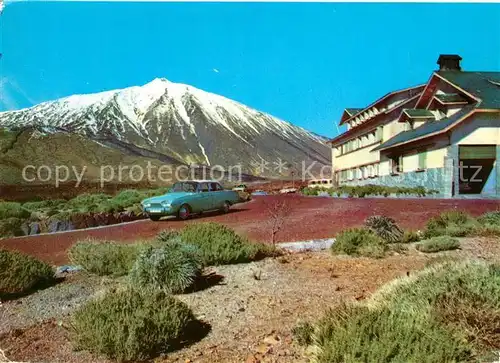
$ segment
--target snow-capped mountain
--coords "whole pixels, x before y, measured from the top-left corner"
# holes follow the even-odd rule
[[[200,90],[191,86],[171,82],[165,79],[156,79],[145,85],[87,95],[76,95],[41,104],[25,109],[0,113],[0,127],[40,126],[49,129],[61,129],[114,145],[130,145],[162,154],[188,164],[220,165],[224,166],[241,164],[245,170],[249,170],[263,159],[271,163],[279,159],[291,163],[310,162],[315,161],[321,164],[328,164],[330,152],[322,138],[301,128],[221,96]]]

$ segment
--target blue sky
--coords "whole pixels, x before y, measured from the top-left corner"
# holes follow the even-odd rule
[[[143,84],[158,77],[184,83],[231,98],[326,136],[334,136],[338,132],[335,125],[345,107],[363,107],[389,91],[426,82],[436,65],[439,53],[459,53],[463,58],[463,70],[500,70],[500,4],[431,4],[287,3],[165,3],[27,2],[21,1],[8,4],[0,18],[0,93],[0,110],[15,109],[77,93],[88,93]]]

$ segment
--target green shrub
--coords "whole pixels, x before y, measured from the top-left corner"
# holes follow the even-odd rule
[[[370,230],[362,228],[352,228],[344,231],[337,235],[335,243],[331,247],[331,251],[335,254],[343,254],[379,258],[384,256],[387,249],[387,245],[383,240]]]
[[[432,190],[427,190],[423,187],[416,187],[412,188],[406,187],[392,187],[369,184],[361,186],[346,185],[342,185],[338,187],[334,188],[330,190],[330,194],[339,196],[346,193],[350,197],[360,197],[381,195],[386,197],[392,194],[399,195],[416,195],[421,197],[434,194],[439,192]]]
[[[54,282],[54,272],[51,266],[33,257],[17,252],[9,251],[0,249],[0,298],[5,296],[23,294],[27,293],[34,289],[42,287]]]
[[[204,266],[219,265],[224,265],[247,262],[262,258],[276,254],[276,250],[270,246],[250,242],[230,228],[218,223],[208,222],[210,223],[203,223],[189,224],[180,231],[180,238],[182,242],[196,246],[198,248],[201,260]]]
[[[106,203],[111,197],[105,194],[90,194],[86,193],[78,196],[74,198],[67,202],[67,206],[68,208],[76,210],[80,212],[95,212],[96,208],[99,204]]]
[[[389,217],[376,215],[370,217],[365,220],[365,226],[376,234],[388,243],[395,243],[400,242],[403,238],[404,233],[402,229],[396,224],[395,220]]]
[[[389,245],[389,250],[396,253],[401,254],[406,254],[408,251],[408,247],[406,244],[400,243],[394,243]]]
[[[458,249],[461,246],[458,240],[449,236],[437,236],[420,242],[415,246],[418,251],[429,253],[443,251]]]
[[[23,208],[21,204],[16,202],[0,202],[0,220],[10,218],[18,218],[23,219],[28,218],[31,214],[31,212]]]
[[[462,237],[474,234],[478,225],[476,221],[470,216],[464,212],[460,211],[448,211],[440,214],[439,216],[431,218],[427,223],[424,234],[426,238],[430,238],[430,237],[446,235],[454,237]]]
[[[170,229],[167,229],[160,231],[156,237],[156,241],[160,243],[165,243],[174,240],[178,239],[180,236],[180,232],[177,230]]]
[[[23,224],[25,224],[26,220],[18,218],[14,218],[13,217],[1,220],[0,221],[0,237],[10,237],[21,236],[25,234],[22,229]]]
[[[201,263],[198,254],[197,248],[178,242],[169,242],[160,248],[149,247],[144,249],[139,255],[130,273],[130,280],[136,286],[159,289],[163,290],[168,293],[183,293],[188,288],[192,286],[195,281],[201,274]]]
[[[482,262],[446,262],[428,267],[424,270],[408,277],[400,278],[383,286],[365,302],[332,310],[315,325],[313,336],[315,356],[313,360],[319,363],[342,362],[456,362],[484,361],[478,358],[499,349],[497,327],[500,320],[500,267]]]
[[[402,239],[401,243],[410,243],[419,242],[421,239],[421,234],[418,232],[411,230],[407,231],[405,231]]]
[[[276,250],[269,246],[250,242],[245,238],[239,235],[233,230],[221,224],[211,222],[205,223],[189,224],[180,231],[180,239],[185,243],[198,247],[201,260],[204,266],[242,263],[247,262],[276,254]]]
[[[23,208],[30,211],[36,211],[44,209],[48,209],[57,207],[61,207],[62,205],[66,203],[66,200],[60,199],[57,199],[53,200],[45,200],[41,201],[27,202],[23,204]]]
[[[495,225],[500,226],[500,211],[495,211],[491,212],[488,212],[477,218],[478,222],[484,225]]]
[[[318,349],[314,361],[320,363],[396,362],[451,362],[464,361],[471,356],[470,349],[457,338],[450,336],[445,328],[436,323],[427,320],[420,315],[406,314],[400,311],[386,308],[378,310],[372,310],[364,306],[343,306],[329,312],[327,316],[319,322],[313,338]]]
[[[74,314],[71,321],[72,339],[77,349],[84,350],[120,361],[129,361],[144,360],[174,349],[190,334],[195,318],[188,306],[162,291],[145,289],[140,291],[132,289],[127,289],[114,292],[108,292],[103,296],[80,307]]]
[[[312,338],[314,331],[314,327],[311,323],[307,322],[299,322],[292,330],[292,334],[295,341],[301,346],[306,346],[311,344],[312,342]]]
[[[68,251],[69,258],[72,263],[81,267],[88,272],[102,276],[107,275],[120,276],[128,274],[141,250],[145,246],[138,244],[121,244],[109,241],[104,241],[89,239],[76,242]]]

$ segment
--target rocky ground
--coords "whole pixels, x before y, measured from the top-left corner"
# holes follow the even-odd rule
[[[433,254],[423,254],[412,248],[404,254],[394,254],[383,259],[354,258],[339,256],[332,256],[326,251],[288,254],[282,257],[246,264],[217,267],[207,271],[211,276],[211,284],[206,289],[178,296],[191,307],[198,318],[210,325],[210,331],[202,340],[181,350],[154,360],[161,363],[180,362],[234,363],[239,362],[309,362],[307,352],[292,340],[291,329],[300,321],[317,319],[325,310],[345,301],[363,300],[384,283],[422,268],[434,258],[478,258],[500,261],[500,242],[497,238],[461,239],[462,246],[460,250]],[[113,279],[90,277],[82,272],[69,275],[57,285],[17,300],[3,302],[0,308],[0,347],[8,358],[14,361],[47,362],[104,363],[108,361],[85,352],[74,352],[69,339],[68,316],[80,304],[119,282]]]

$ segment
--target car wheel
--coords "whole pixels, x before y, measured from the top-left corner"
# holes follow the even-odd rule
[[[224,213],[228,213],[230,209],[231,204],[227,201],[225,201],[222,208],[221,209],[222,212]]]
[[[155,221],[159,221],[161,218],[161,216],[155,215],[151,215],[150,218],[150,220]]]
[[[182,220],[185,220],[189,218],[191,214],[191,211],[189,205],[185,204],[183,204],[179,209],[178,214],[178,218]]]

